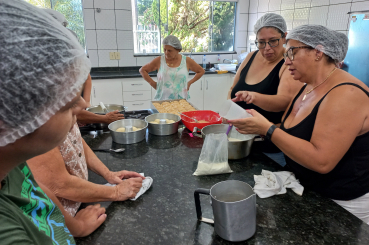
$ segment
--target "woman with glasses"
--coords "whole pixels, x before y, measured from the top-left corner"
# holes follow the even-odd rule
[[[275,124],[279,124],[284,112],[292,98],[297,92],[301,88],[302,84],[295,82],[284,65],[283,54],[285,50],[284,46],[287,27],[286,23],[282,16],[273,13],[269,13],[262,16],[256,23],[254,27],[254,32],[256,35],[256,45],[259,50],[249,53],[241,65],[234,79],[234,83],[230,89],[228,99],[234,98],[232,100],[245,109],[255,109],[270,121]],[[285,163],[283,155],[277,147],[267,140],[254,143],[253,149],[258,149],[284,167]]]
[[[348,48],[348,40],[345,35],[318,25],[304,25],[298,27],[290,32],[287,37],[287,44],[285,56],[285,63],[294,79],[305,83],[292,101],[284,116],[280,128],[276,128],[270,121],[254,110],[249,111],[254,117],[247,119],[228,121],[237,127],[241,133],[254,133],[266,135],[285,155],[287,163],[287,170],[292,171],[303,186],[331,199],[364,221],[369,224],[369,88],[361,81],[344,71],[337,68],[337,64],[343,60]]]

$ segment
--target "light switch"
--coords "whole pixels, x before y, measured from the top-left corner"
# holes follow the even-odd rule
[[[115,58],[116,60],[120,60],[120,52],[115,52]]]
[[[115,52],[109,52],[110,61],[111,60],[115,60]]]

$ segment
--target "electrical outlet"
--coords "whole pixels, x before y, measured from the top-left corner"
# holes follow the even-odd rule
[[[115,56],[115,52],[109,52],[110,61],[111,60],[115,60],[116,59]]]
[[[115,58],[116,60],[120,60],[120,52],[115,52]]]

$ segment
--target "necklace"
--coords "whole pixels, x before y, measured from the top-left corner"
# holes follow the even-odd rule
[[[314,87],[310,90],[306,92],[302,100],[303,102],[306,98],[306,95],[310,93],[315,89],[325,82],[337,68],[335,67],[328,75],[323,82],[322,82]]]
[[[167,63],[168,66],[173,66],[175,64],[172,63],[168,64],[170,63]],[[177,55],[173,60],[172,62],[176,61],[177,59]]]

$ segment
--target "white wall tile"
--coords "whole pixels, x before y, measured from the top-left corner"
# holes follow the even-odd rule
[[[258,18],[257,19],[257,14],[249,14],[248,29],[249,33],[250,31],[253,32],[254,30],[254,26]]]
[[[133,50],[134,49],[133,40],[133,32],[131,31],[117,31],[117,41],[118,49],[129,49]]]
[[[369,1],[365,1],[361,2],[357,2],[353,3],[352,2],[351,11],[356,11],[369,10]]]
[[[258,0],[251,0],[250,3],[249,9],[249,13],[257,13],[258,5]]]
[[[259,0],[258,7],[258,12],[267,12],[268,10],[269,0]],[[270,0],[272,1],[274,0]]]
[[[330,0],[330,5],[335,4],[347,3],[351,3],[351,0]]]
[[[86,45],[88,50],[95,49],[97,49],[96,32],[96,30],[86,30],[85,33]]]
[[[114,0],[94,0],[94,8],[109,9],[114,9]]]
[[[311,0],[311,7],[319,6],[328,5],[329,5],[329,0]]]
[[[115,20],[115,14],[114,10],[108,10],[104,9],[99,13],[95,12],[96,28],[97,29],[105,29],[114,30],[116,29]]]
[[[119,50],[118,48],[118,52],[120,52],[120,55],[121,59],[119,61],[119,66],[136,66],[137,61],[136,59],[138,58],[134,57],[134,51],[132,50]]]
[[[294,8],[294,6],[295,0],[282,0],[281,5],[281,10],[295,9]]]
[[[309,20],[309,24],[313,24],[326,26],[327,25],[328,11],[329,6],[323,6],[319,7],[312,7],[310,10]]]
[[[294,16],[293,24],[293,28],[295,28],[301,25],[302,25],[308,24],[309,18],[309,9],[311,8],[303,8],[299,9],[295,9]]]
[[[192,58],[196,63],[201,64],[202,64],[202,60],[203,56],[201,55],[192,55]],[[137,60],[137,66],[139,64],[139,60]],[[141,58],[142,57],[137,57],[137,59]]]
[[[83,11],[84,15],[84,19],[85,29],[96,29],[95,24],[94,9],[84,9]]]
[[[94,0],[83,0],[82,4],[83,6],[83,8],[93,8],[94,2]]]
[[[97,41],[98,49],[117,49],[116,31],[114,30],[97,30]],[[99,56],[100,58],[100,53]]]
[[[98,60],[98,50],[89,50],[88,52],[89,58],[91,62],[91,66],[94,67],[99,67]]]
[[[352,0],[352,2],[358,2],[367,1],[369,0]]]
[[[247,14],[239,14],[237,21],[237,31],[247,31],[248,25],[248,21],[249,15]]]
[[[243,0],[239,0],[237,3],[237,7],[239,11],[239,13],[249,13],[249,4],[250,0]],[[255,1],[253,0],[251,0],[251,1]]]
[[[285,20],[287,25],[287,30],[292,30],[293,24],[294,10],[282,10],[281,13],[281,17],[282,15]]]
[[[132,19],[132,11],[124,10],[115,10],[116,24],[117,31],[118,30],[133,30]]]
[[[267,13],[257,13],[257,19],[259,19],[264,15]]]
[[[281,11],[269,11],[269,13],[274,13],[280,15],[281,15]]]
[[[150,62],[155,58],[158,56],[149,56],[147,57],[139,57],[135,58],[137,59],[137,66],[141,66],[145,65]],[[200,62],[202,62],[202,56],[200,55],[196,55],[196,57],[196,58],[200,57]],[[195,56],[191,56],[194,58]],[[198,64],[197,60],[195,60],[197,62]]]
[[[348,23],[349,15],[346,13],[350,11],[351,2],[347,4],[331,5],[330,4],[329,9],[327,23],[327,27],[332,29],[335,30],[347,30],[348,28]]]
[[[268,10],[271,11],[276,11],[280,10],[281,5],[281,1],[283,0],[270,0],[269,2],[269,6]]]
[[[130,10],[132,9],[131,0],[115,0],[115,9],[123,9]]]
[[[295,5],[295,9],[298,8],[306,8],[310,7],[311,3],[311,0],[296,0]]]
[[[239,31],[236,36],[236,47],[246,47],[246,44],[247,32],[243,31],[241,31],[243,32]]]
[[[98,50],[99,62],[99,67],[118,67],[118,60],[110,60],[109,52],[117,52],[117,50]]]
[[[256,35],[252,32],[248,32],[247,35],[247,47],[249,51],[251,45],[251,47],[255,47],[255,45]]]

